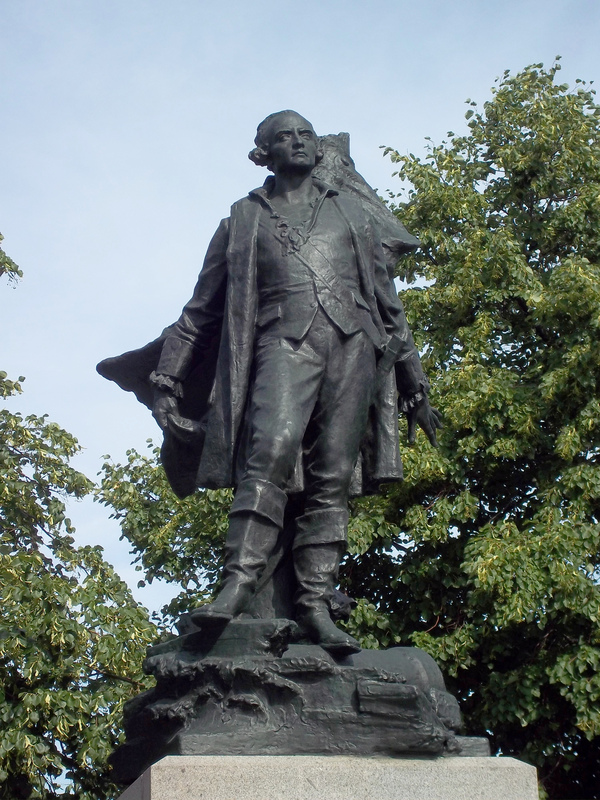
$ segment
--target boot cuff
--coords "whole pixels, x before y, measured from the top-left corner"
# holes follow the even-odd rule
[[[252,512],[269,520],[281,528],[283,524],[284,514],[287,497],[286,493],[275,485],[265,480],[245,480],[238,485],[230,511],[230,516],[234,514]]]
[[[310,545],[340,542],[345,543],[347,539],[347,531],[349,514],[346,509],[333,508],[329,509],[320,509],[307,512],[296,520],[296,533],[294,538],[293,549]]]

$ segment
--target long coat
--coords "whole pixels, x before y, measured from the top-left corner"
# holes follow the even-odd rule
[[[230,218],[222,221],[210,244],[194,293],[177,323],[144,348],[99,363],[98,372],[136,395],[140,401],[151,407],[153,394],[148,375],[160,364],[159,371],[183,378],[182,416],[202,422],[202,435],[185,443],[167,432],[162,451],[162,460],[173,488],[180,497],[191,494],[196,487],[215,488],[235,486],[241,458],[245,415],[252,374],[257,306],[257,225],[267,188],[261,187],[233,205]],[[361,292],[382,339],[382,350],[391,336],[395,338],[396,368],[381,376],[350,491],[356,495],[376,492],[380,483],[403,477],[398,444],[398,392],[405,400],[428,387],[401,304],[385,265],[382,247],[374,223],[353,198],[317,183],[321,191],[327,192],[348,224],[356,257]],[[303,489],[302,456],[299,452],[294,476],[287,489],[290,493]]]

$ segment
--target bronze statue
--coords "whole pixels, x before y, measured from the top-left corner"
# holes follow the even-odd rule
[[[407,414],[411,440],[419,424],[435,446],[441,415],[427,402],[428,385],[392,279],[397,257],[419,245],[354,169],[346,134],[318,138],[311,124],[293,110],[270,114],[259,126],[250,159],[273,172],[263,185],[235,204],[211,241],[194,293],[178,321],[147,347],[102,362],[97,369],[150,407],[165,435],[160,457],[174,492],[183,497],[200,488],[234,487],[221,588],[214,601],[181,617],[178,635],[149,649],[143,670],[157,678],[155,687],[130,701],[124,709],[125,742],[111,757],[116,780],[128,784],[163,755],[272,755],[276,754],[395,755],[488,754],[487,741],[456,735],[462,723],[457,702],[446,690],[441,673],[429,655],[411,646],[365,651],[331,619],[340,609],[339,597],[334,597],[338,566],[346,544],[349,497],[378,491],[382,482],[402,478],[398,433],[398,411]]]
[[[353,169],[352,161],[332,136],[319,139],[310,123],[293,110],[271,114],[259,125],[250,160],[274,173],[263,185],[235,204],[211,241],[194,293],[178,321],[147,348],[102,362],[98,369],[149,405],[165,436],[162,458],[173,488],[182,497],[197,488],[235,487],[221,588],[214,602],[191,611],[192,623],[201,628],[221,626],[244,612],[252,612],[257,586],[273,560],[281,560],[281,537],[285,534],[295,580],[294,608],[289,610],[309,639],[337,657],[359,651],[359,644],[333,624],[330,604],[346,542],[349,496],[375,492],[383,481],[401,479],[397,418],[399,409],[408,416],[410,440],[419,424],[434,446],[441,417],[427,400],[428,385],[389,268],[399,254],[418,245]]]

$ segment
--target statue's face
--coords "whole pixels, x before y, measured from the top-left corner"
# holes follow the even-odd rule
[[[268,134],[268,146],[272,169],[275,174],[289,172],[304,172],[311,171],[316,163],[318,144],[318,140],[312,125],[305,119],[293,112],[278,115],[272,122]]]

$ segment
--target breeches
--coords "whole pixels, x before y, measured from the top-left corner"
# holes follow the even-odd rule
[[[347,508],[350,483],[366,428],[375,380],[376,357],[373,343],[362,330],[348,337],[340,333],[319,309],[308,333],[300,343],[266,333],[257,340],[254,361],[255,372],[247,416],[249,434],[245,467],[242,471],[242,481],[267,481],[283,490],[291,477],[301,448],[303,454],[306,512]]]

